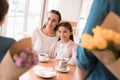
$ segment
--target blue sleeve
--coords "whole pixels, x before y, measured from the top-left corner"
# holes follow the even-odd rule
[[[102,23],[109,12],[112,11],[116,13],[116,14],[120,16],[120,0],[94,0],[94,1],[91,7],[90,13],[88,17],[86,25],[84,30],[83,33],[87,33],[92,34],[92,28],[96,27],[96,25],[98,25],[102,24]]]
[[[89,71],[92,74],[89,74],[87,79],[85,80],[117,80],[104,66],[103,64],[99,62],[97,58],[90,52],[89,52],[80,46],[78,46],[77,51],[77,57],[76,64],[80,69]],[[83,31],[83,34],[86,33],[92,34],[92,28],[96,27],[96,25],[98,25],[102,24],[102,23],[104,20],[107,14],[111,11],[113,11],[119,15],[120,15],[120,0],[94,0],[93,4],[92,5],[90,13],[88,17],[86,25]]]
[[[108,13],[110,9],[111,8],[107,8],[110,6],[109,1],[110,0],[94,0],[93,4],[92,5],[90,13],[88,17],[86,25],[84,29],[83,33],[87,33],[92,34],[92,28],[96,27],[96,25],[100,25],[105,18],[105,17]],[[83,48],[79,46],[77,50],[77,63],[78,67],[84,70],[88,70],[88,71],[92,69],[98,60],[97,59],[91,52],[88,52]]]
[[[110,5],[109,0],[94,0],[94,1],[91,7],[90,13],[88,17],[86,25],[84,30],[83,33],[87,33],[92,34],[92,28],[96,27],[96,25],[100,25],[105,18],[106,14],[107,15],[110,10],[110,8],[108,8]]]
[[[0,46],[0,62],[1,62],[5,55],[7,51],[10,47],[10,46],[16,42],[16,40],[11,38],[1,37],[0,38],[0,43],[1,41]]]
[[[90,52],[83,49],[82,47],[78,46],[77,51],[77,62],[76,62],[78,67],[83,70],[88,70],[89,71],[93,68],[96,63],[97,60],[95,56]]]

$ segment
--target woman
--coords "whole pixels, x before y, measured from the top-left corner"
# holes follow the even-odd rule
[[[55,59],[59,59],[57,60],[65,58],[69,58],[68,64],[75,65],[76,59],[76,53],[77,45],[78,44],[74,43],[73,36],[73,32],[71,24],[68,22],[63,22],[61,23],[56,27],[57,33],[59,37],[59,41],[58,42],[53,44],[52,47],[51,46],[48,52],[50,58]]]
[[[2,61],[2,60],[5,55],[5,54],[10,47],[15,41],[14,39],[1,36],[0,37],[0,61]],[[0,0],[0,25],[1,27],[4,22],[5,18],[5,17],[8,11],[9,5],[7,1],[9,0]]]
[[[44,25],[40,28],[36,28],[33,33],[32,37],[32,41],[33,49],[35,52],[39,54],[40,53],[46,53],[48,49],[51,45],[52,44],[55,42],[57,42],[58,39],[56,35],[56,30],[55,32],[56,25],[58,25],[61,20],[61,13],[60,15],[59,11],[55,10],[50,10],[52,11],[48,12],[46,19],[46,21]]]

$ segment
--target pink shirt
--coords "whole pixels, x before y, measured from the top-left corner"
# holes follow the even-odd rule
[[[69,59],[68,64],[70,64],[75,65],[76,61],[76,50],[78,45],[72,41],[71,40],[63,46],[65,47],[63,48],[61,48],[61,49],[65,49],[64,50],[60,50],[60,45],[61,43],[61,41],[57,41],[59,42],[53,44],[50,48],[48,52],[49,57],[52,59],[53,59],[57,58],[57,60],[60,55],[60,57],[59,60],[62,56],[62,58],[70,58],[70,61]],[[59,53],[58,50],[59,50],[61,51]],[[59,56],[57,56],[58,54]],[[64,54],[63,55],[63,53],[64,53]]]

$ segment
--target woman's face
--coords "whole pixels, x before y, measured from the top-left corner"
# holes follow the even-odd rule
[[[54,30],[54,29],[59,22],[58,23],[59,18],[58,15],[57,15],[53,13],[48,13],[46,20],[46,29],[50,30]]]
[[[69,29],[63,26],[60,26],[57,31],[57,34],[60,39],[64,42],[68,42],[70,39],[70,37],[71,33]]]

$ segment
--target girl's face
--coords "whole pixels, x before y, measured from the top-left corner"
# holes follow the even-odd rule
[[[59,18],[58,15],[57,15],[53,13],[48,13],[46,20],[46,29],[50,30],[54,30],[54,29],[59,22],[58,23]]]
[[[71,36],[72,32],[70,32],[70,30],[64,26],[60,26],[58,30],[57,31],[58,36],[61,40],[64,44],[65,43],[69,41],[70,39],[70,34]]]

